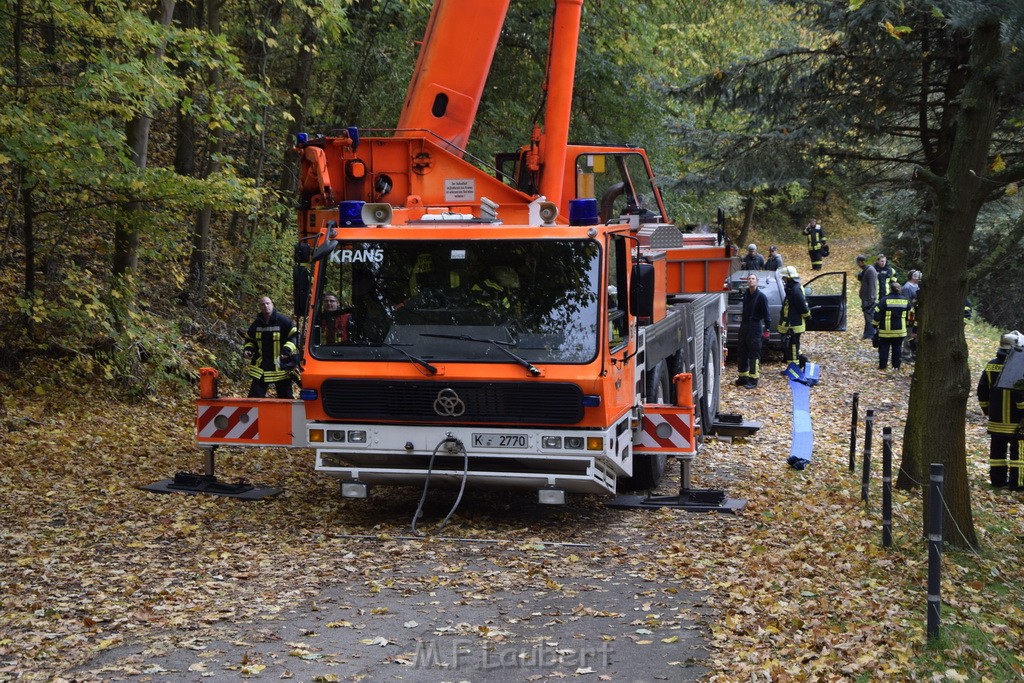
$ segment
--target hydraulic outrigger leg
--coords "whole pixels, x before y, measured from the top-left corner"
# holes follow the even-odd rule
[[[682,454],[676,456],[680,463],[680,489],[677,496],[654,496],[649,492],[645,495],[629,494],[619,495],[606,505],[615,508],[644,509],[673,508],[694,512],[738,512],[745,507],[747,500],[728,498],[722,490],[714,489],[692,489],[692,461],[695,454]]]
[[[277,487],[259,486],[249,483],[242,479],[235,483],[222,482],[215,475],[215,445],[204,447],[204,474],[177,472],[172,479],[163,480],[140,488],[151,492],[166,493],[177,492],[189,494],[204,494],[252,500],[273,496],[281,493],[283,489]]]

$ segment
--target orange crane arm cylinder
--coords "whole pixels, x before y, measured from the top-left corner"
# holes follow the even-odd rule
[[[543,169],[540,184],[540,193],[560,206],[566,205],[562,197],[566,158],[576,61],[583,0],[557,0],[551,38],[550,61],[548,68],[548,87],[545,120],[545,141],[541,147]]]
[[[398,124],[399,137],[415,137],[422,134],[409,129],[427,129],[458,149],[449,150],[461,157],[470,134],[510,0],[437,0],[432,11]]]

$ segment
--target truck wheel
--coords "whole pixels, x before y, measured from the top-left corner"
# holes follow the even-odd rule
[[[621,487],[625,490],[642,490],[654,488],[664,475],[667,460],[667,456],[662,453],[634,453],[633,476],[624,480]],[[666,404],[670,403],[671,390],[669,372],[666,362],[661,360],[647,375],[647,383],[645,399],[646,403]]]
[[[721,349],[718,334],[713,326],[706,329],[704,342],[703,377],[702,393],[699,403],[699,415],[701,422],[701,435],[707,435],[715,418],[719,403],[721,363]]]

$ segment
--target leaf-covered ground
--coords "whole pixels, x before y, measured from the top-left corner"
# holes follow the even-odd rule
[[[528,494],[470,495],[442,536],[493,542],[471,544],[448,540],[407,538],[418,491],[380,488],[370,502],[340,501],[335,484],[313,472],[310,452],[222,450],[218,474],[281,485],[286,493],[263,502],[143,493],[137,487],[202,465],[192,437],[192,407],[187,396],[121,402],[101,388],[68,386],[66,381],[9,382],[0,429],[0,680],[159,680],[166,670],[142,659],[105,656],[132,642],[154,656],[221,636],[239,624],[267,621],[332,589],[352,587],[366,594],[394,591],[409,595],[443,589],[484,604],[505,591],[563,592],[582,579],[598,583],[623,574],[651,582],[651,596],[639,596],[639,622],[603,629],[600,637],[653,647],[667,645],[692,618],[705,625],[708,680],[993,680],[1024,679],[1022,590],[1024,569],[1024,494],[988,489],[984,423],[972,397],[967,428],[975,523],[984,547],[979,554],[947,552],[943,558],[943,640],[934,647],[925,642],[926,562],[918,496],[896,492],[893,549],[881,548],[881,429],[892,426],[897,461],[912,371],[879,373],[874,349],[859,339],[859,311],[853,306],[847,333],[805,335],[805,352],[822,365],[822,383],[811,391],[815,460],[803,472],[788,468],[792,399],[777,356],[769,357],[760,388],[750,391],[734,388],[735,366],[727,367],[723,407],[766,423],[753,439],[709,442],[695,467],[695,483],[749,501],[740,515],[610,510],[594,497],[573,499],[567,508],[539,509]],[[877,411],[870,495],[867,505],[860,500],[863,418],[855,474],[848,471],[851,396],[859,391],[861,410]],[[968,326],[973,375],[994,351],[993,332]],[[230,671],[193,670],[196,676],[267,678],[272,669],[257,661],[241,661]],[[828,266],[852,269],[854,247],[834,239]],[[440,491],[430,501],[421,529],[444,516],[453,496]],[[582,614],[599,614],[595,593],[569,594]],[[523,671],[521,680],[590,675],[590,671]],[[670,600],[677,590],[699,590],[700,603],[687,609]],[[406,680],[441,680],[418,677],[393,660],[385,675]],[[473,625],[475,637],[494,637],[495,623]],[[798,245],[783,251],[798,268],[805,260]],[[53,377],[43,366],[25,369],[23,376]],[[597,669],[594,678],[618,680]]]

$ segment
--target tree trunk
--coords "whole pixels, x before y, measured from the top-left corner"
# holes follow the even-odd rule
[[[310,77],[313,68],[314,54],[312,48],[319,40],[319,31],[311,16],[307,16],[304,20],[299,42],[303,48],[300,52],[295,69],[289,81],[289,99],[287,110],[292,120],[289,138],[294,139],[294,134],[304,129],[306,102],[308,94]],[[295,202],[298,186],[297,171],[299,164],[299,157],[290,143],[286,148],[279,188],[282,200]],[[278,230],[285,230],[290,228],[289,222],[293,214],[289,212],[283,212]]]
[[[195,116],[189,111],[184,110],[180,100],[176,109],[175,144],[175,173],[184,176],[194,176],[196,169],[197,122]],[[176,12],[176,23],[184,30],[195,29],[197,25],[195,5],[191,2],[177,3]],[[183,81],[187,83],[196,66],[192,61],[182,61],[178,67],[178,72]],[[181,92],[181,100],[187,98],[196,102],[195,90],[191,86]]]
[[[133,199],[126,202],[115,229],[112,271],[115,280],[120,280],[127,274],[135,270],[138,264],[139,226],[142,221],[143,204],[140,200]],[[132,152],[132,159],[139,172],[145,170],[147,162],[149,134],[152,118],[146,113],[141,113],[126,125],[126,141]],[[173,13],[175,0],[158,0],[159,4],[150,18],[164,27],[169,26]],[[161,44],[149,58],[150,63],[157,64],[161,62],[165,49],[165,44]]]
[[[944,465],[943,526],[948,532],[945,539],[951,546],[978,547],[971,509],[965,437],[966,407],[971,385],[963,319],[963,304],[967,294],[967,257],[978,213],[991,186],[984,176],[988,173],[987,152],[990,148],[998,107],[998,65],[1003,55],[999,22],[991,19],[978,25],[972,35],[970,64],[949,165],[941,178],[921,168],[918,177],[931,187],[936,197],[934,239],[924,279],[916,366],[912,386],[900,477],[904,484],[911,475],[922,485],[926,462]],[[923,496],[922,529],[927,528],[928,496]]]
[[[33,313],[35,302],[35,248],[33,195],[32,188],[26,186],[24,182],[25,169],[20,164],[17,169],[17,183],[18,191],[21,196],[24,252],[25,256],[24,285],[24,295],[28,308],[24,316],[24,325],[28,338],[35,340],[35,331]]]
[[[205,297],[207,281],[207,263],[211,241],[210,230],[213,205],[207,204],[199,211],[190,237],[191,247],[189,262],[189,272],[183,295],[185,299],[200,305]],[[217,125],[212,130],[208,156],[203,175],[204,179],[220,170],[219,156],[223,152],[224,144],[223,125]],[[223,0],[208,0],[207,9],[207,32],[216,37],[220,32],[220,12]],[[212,67],[208,76],[209,89],[212,94],[220,85],[220,70]],[[217,112],[210,112],[216,118]]]
[[[753,220],[756,202],[755,198],[752,194],[744,200],[744,219],[739,233],[736,240],[737,245],[742,253],[748,243],[748,239]]]

